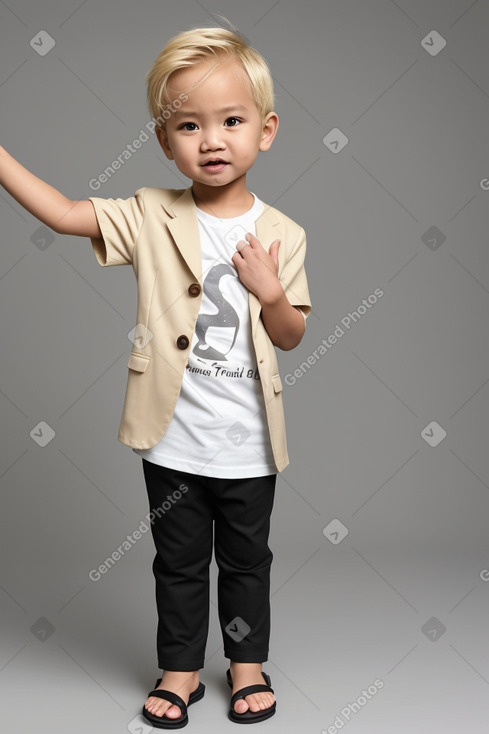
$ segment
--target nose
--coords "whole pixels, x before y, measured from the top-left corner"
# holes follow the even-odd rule
[[[201,143],[201,151],[214,150],[221,150],[225,148],[225,144],[222,137],[222,131],[219,125],[206,126],[203,131],[203,135]]]

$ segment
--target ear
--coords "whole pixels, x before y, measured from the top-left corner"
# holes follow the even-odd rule
[[[263,123],[262,130],[262,134],[259,149],[261,151],[268,151],[277,133],[279,125],[279,119],[276,113],[272,111],[266,117]]]
[[[166,156],[169,160],[173,160],[173,154],[170,147],[166,131],[158,125],[155,127],[155,131],[158,141]]]

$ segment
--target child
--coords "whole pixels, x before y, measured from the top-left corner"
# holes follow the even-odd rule
[[[142,187],[130,199],[72,201],[31,174],[0,147],[0,183],[31,213],[59,233],[89,237],[98,263],[103,266],[132,264],[138,283],[137,322],[128,363],[128,380],[118,439],[140,455],[149,501],[156,554],[153,565],[158,615],[157,645],[158,665],[163,671],[143,706],[143,715],[157,728],[180,728],[188,722],[187,706],[203,697],[205,686],[199,682],[199,670],[203,667],[209,615],[209,568],[213,546],[219,571],[218,601],[225,656],[231,660],[227,678],[232,691],[229,718],[238,723],[255,723],[274,715],[276,705],[269,676],[261,671],[267,658],[270,629],[269,585],[272,554],[267,542],[277,474],[288,465],[281,383],[274,346],[288,351],[300,343],[311,307],[304,265],[306,242],[303,228],[247,190],[246,175],[260,151],[269,151],[278,129],[271,76],[265,60],[234,31],[218,28],[201,28],[180,33],[165,46],[148,74],[148,103],[162,151],[193,184],[185,190]]]

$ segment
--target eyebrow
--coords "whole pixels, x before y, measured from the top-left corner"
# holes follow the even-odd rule
[[[226,113],[234,111],[247,111],[247,108],[245,106],[236,104],[237,105],[229,105],[216,111],[219,113]],[[197,116],[198,112],[179,109],[174,113],[174,116],[180,115],[181,116]]]

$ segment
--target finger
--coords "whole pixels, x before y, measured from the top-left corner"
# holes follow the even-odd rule
[[[245,234],[245,238],[252,248],[257,246],[261,246],[261,244],[257,237],[253,234],[253,233],[249,232]]]
[[[237,243],[236,248],[242,260],[243,259],[244,260],[249,257],[252,253],[252,249],[250,243],[241,241]]]
[[[281,242],[280,240],[276,240],[270,245],[269,252],[269,253],[272,258],[277,265],[278,263],[278,252]]]

